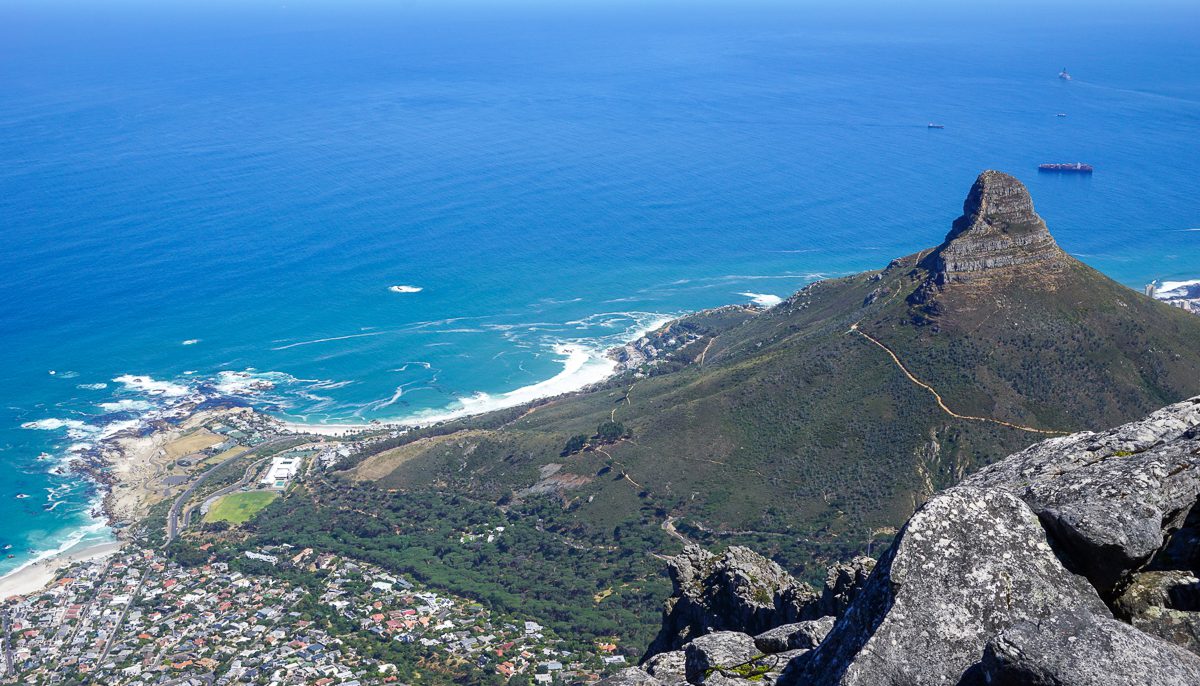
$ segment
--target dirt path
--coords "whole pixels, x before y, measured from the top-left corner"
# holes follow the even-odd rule
[[[707,353],[715,341],[715,336],[710,339],[708,343],[700,354],[697,358],[697,362],[699,366],[703,366],[704,364]]]
[[[1065,435],[1070,432],[1065,432],[1041,429],[1012,423],[993,418],[965,415],[955,412],[947,406],[938,392],[930,385],[919,379],[910,372],[893,351],[880,341],[860,330],[857,323],[850,326],[850,331],[856,333],[865,338],[886,352],[897,366],[911,382],[927,390],[932,394],[942,411],[951,416],[958,419],[991,423],[1023,431],[1045,435]]]

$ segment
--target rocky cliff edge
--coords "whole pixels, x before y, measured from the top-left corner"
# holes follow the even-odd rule
[[[878,563],[862,558],[832,569],[822,592],[794,580],[776,564],[741,547],[716,555],[691,547],[670,564],[675,591],[664,612],[664,628],[640,665],[603,681],[608,686],[640,685],[923,686],[927,684],[1099,686],[1134,684],[1173,686],[1200,685],[1200,408],[1200,396],[1167,407],[1139,421],[1104,432],[1084,432],[1041,442],[989,467],[931,498],[911,517]]]

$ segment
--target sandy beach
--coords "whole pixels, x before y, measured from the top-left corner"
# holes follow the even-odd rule
[[[7,598],[14,595],[26,595],[40,590],[53,581],[58,571],[74,563],[103,558],[120,550],[126,543],[119,541],[96,544],[82,543],[61,553],[31,563],[8,574],[0,579],[0,598]]]

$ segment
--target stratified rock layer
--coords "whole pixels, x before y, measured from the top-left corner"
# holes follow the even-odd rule
[[[989,169],[978,176],[964,203],[963,215],[956,219],[945,241],[932,253],[933,268],[941,282],[966,280],[985,271],[1025,266],[1031,269],[1061,261],[1066,256],[1057,245],[1043,220],[1034,211],[1033,203],[1025,186],[1016,177]]]

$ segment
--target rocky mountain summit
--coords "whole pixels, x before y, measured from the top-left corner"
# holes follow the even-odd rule
[[[606,684],[733,686],[739,684],[899,686],[904,685],[1200,685],[1200,409],[1200,396],[1167,407],[1141,420],[1103,432],[1083,432],[1040,442],[987,468],[929,499],[908,521],[877,565],[863,558],[831,570],[822,593],[794,579],[776,564],[744,548],[731,548],[718,556],[693,547],[671,561],[674,595],[666,604],[663,629],[641,664],[606,680]]]
[[[986,272],[1021,267],[1028,269],[1048,269],[1065,261],[1066,255],[1058,246],[1041,217],[1035,212],[1032,200],[1025,186],[1014,177],[998,171],[988,170],[978,176],[964,201],[963,214],[953,222],[951,230],[942,244],[935,249],[928,258],[930,270],[940,282],[963,281]]]

